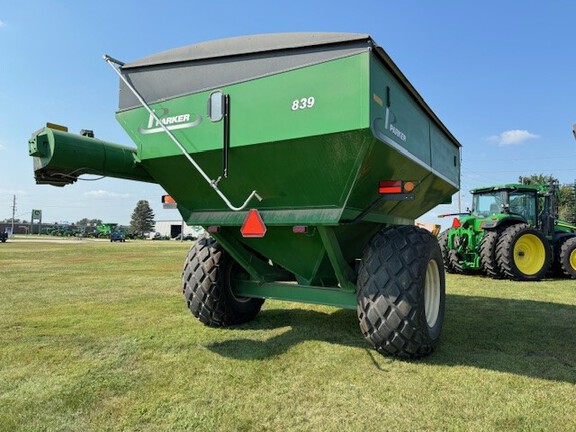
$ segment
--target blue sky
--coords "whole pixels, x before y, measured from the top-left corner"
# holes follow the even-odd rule
[[[29,219],[32,208],[42,209],[44,222],[76,221],[86,217],[127,224],[138,199],[148,199],[158,220],[179,218],[175,210],[163,210],[159,200],[163,190],[157,185],[110,179],[80,182],[63,188],[34,185],[32,160],[27,154],[27,142],[32,132],[44,126],[47,121],[67,125],[72,132],[92,128],[100,139],[130,145],[131,141],[115,120],[118,79],[102,59],[104,52],[127,62],[159,51],[209,40],[249,34],[307,31],[368,33],[383,47],[462,145],[461,209],[470,205],[469,189],[480,186],[516,181],[519,175],[552,174],[565,184],[576,180],[576,143],[570,130],[576,121],[576,75],[575,30],[576,2],[571,0],[537,1],[387,1],[340,2],[332,1],[179,1],[163,2],[141,1],[0,1],[0,220],[12,216],[12,197],[16,194],[17,218]],[[439,224],[436,214],[457,211],[457,195],[451,205],[441,205],[420,219]]]

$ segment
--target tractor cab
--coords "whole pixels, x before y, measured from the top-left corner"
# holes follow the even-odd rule
[[[473,199],[472,215],[478,218],[487,219],[483,225],[487,228],[496,224],[503,219],[507,219],[511,217],[519,217],[532,226],[538,226],[539,202],[539,194],[540,188],[530,185],[510,184],[501,186],[488,188],[478,189],[472,191]]]

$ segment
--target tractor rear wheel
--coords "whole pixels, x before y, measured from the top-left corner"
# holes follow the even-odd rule
[[[499,270],[496,258],[496,245],[500,235],[500,230],[494,231],[485,231],[481,241],[479,251],[481,268],[489,277],[496,278],[501,278],[502,276]]]
[[[452,273],[460,274],[464,274],[464,270],[460,261],[460,257],[457,251],[455,250],[450,250],[448,253],[448,258],[449,264],[452,269]]]
[[[253,319],[260,310],[264,300],[259,298],[236,297],[233,292],[234,280],[248,276],[237,262],[211,237],[202,237],[191,247],[185,262],[182,274],[182,288],[188,307],[194,316],[207,326],[220,327],[244,323]]]
[[[576,237],[569,237],[563,241],[559,247],[558,261],[559,261],[561,271],[567,276],[572,278],[576,278]]]
[[[525,281],[536,281],[542,279],[546,274],[550,266],[551,258],[551,252],[548,240],[540,231],[529,227],[524,224],[517,224],[509,227],[504,231],[497,243],[496,252],[496,257],[499,267],[500,272],[506,277],[516,280]]]
[[[358,278],[357,311],[361,330],[366,340],[374,346],[379,352],[403,358],[419,358],[432,352],[438,344],[444,317],[445,297],[445,276],[440,248],[435,237],[425,230],[414,226],[404,226],[384,229],[375,235],[366,248],[360,265]]]

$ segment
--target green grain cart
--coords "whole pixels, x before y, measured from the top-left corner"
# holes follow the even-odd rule
[[[211,235],[198,240],[190,250],[182,273],[182,288],[189,309],[204,325],[226,326],[254,319],[266,298],[324,304],[357,310],[363,336],[380,352],[413,359],[430,353],[438,343],[444,315],[445,281],[440,249],[435,237],[414,225],[415,219],[437,205],[448,202],[460,186],[460,145],[388,56],[367,34],[298,33],[249,36],[208,42],[166,51],[126,64],[105,55],[105,59],[120,79],[117,119],[137,146],[133,149],[48,127],[34,134],[29,143],[37,183],[61,186],[74,182],[81,174],[97,174],[160,184],[175,201],[186,224],[203,226]]]

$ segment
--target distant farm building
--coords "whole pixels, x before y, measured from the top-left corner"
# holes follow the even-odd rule
[[[195,237],[202,235],[204,231],[202,227],[196,226],[190,226],[183,224],[181,220],[164,220],[162,221],[156,221],[154,231],[163,237],[167,237],[174,238],[181,234],[187,235],[189,234]]]

